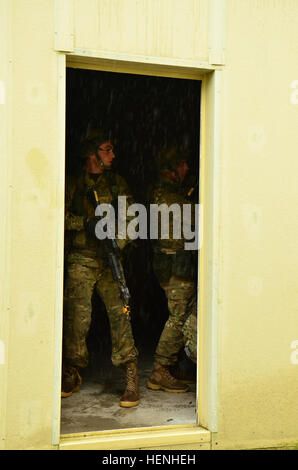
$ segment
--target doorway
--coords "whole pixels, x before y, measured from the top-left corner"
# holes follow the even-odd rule
[[[163,145],[178,141],[189,155],[190,173],[199,179],[200,113],[201,82],[197,80],[178,79],[68,68],[66,78],[66,176],[75,175],[79,166],[78,152],[81,142],[91,128],[109,127],[114,138],[116,156],[114,170],[125,178],[136,202],[147,205],[150,200],[151,189],[157,177],[157,156]],[[168,316],[167,299],[152,269],[152,248],[150,240],[139,240],[137,246],[129,253],[125,267],[127,283],[131,293],[132,325],[135,342],[139,352],[139,366],[141,403],[137,408],[125,409],[119,407],[119,397],[123,390],[123,374],[111,364],[111,343],[108,318],[100,298],[94,293],[92,300],[92,321],[87,340],[89,355],[89,363],[82,373],[83,381],[80,392],[62,400],[61,411],[61,434],[118,429],[196,423],[196,386],[192,383],[189,392],[181,394],[151,391],[146,388],[146,381],[150,372],[157,343]],[[182,350],[180,359],[186,367],[193,367]],[[65,238],[65,250],[70,249]]]

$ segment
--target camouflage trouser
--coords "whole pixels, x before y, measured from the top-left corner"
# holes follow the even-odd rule
[[[191,265],[192,259],[187,253],[179,253],[175,255],[166,255],[162,253],[155,255],[153,264],[155,273],[159,281],[161,286],[164,290],[168,301],[169,317],[166,323],[159,340],[155,354],[155,362],[167,366],[173,365],[177,362],[180,349],[184,347],[183,326],[190,312],[188,305],[192,298],[195,288],[192,271],[193,266]]]
[[[112,361],[115,366],[119,366],[131,361],[136,362],[138,354],[135,346],[130,322],[122,311],[122,304],[117,283],[114,280],[109,266],[106,266],[103,260],[92,259],[76,253],[71,253],[68,258],[68,266],[65,293],[65,306],[63,332],[63,360],[70,365],[78,367],[86,367],[88,363],[88,352],[86,342],[87,335],[90,327],[91,321],[92,306],[91,301],[93,290],[95,287],[105,305],[109,319],[112,344]]]
[[[189,358],[195,363],[197,362],[197,299],[194,295],[189,305],[190,313],[187,319],[184,324],[182,331],[183,331],[184,343],[186,352]]]

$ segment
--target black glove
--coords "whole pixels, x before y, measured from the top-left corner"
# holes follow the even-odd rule
[[[94,217],[90,217],[84,220],[84,225],[87,232],[92,235],[96,237],[95,230],[95,229],[97,222],[102,218],[98,216],[92,216]]]

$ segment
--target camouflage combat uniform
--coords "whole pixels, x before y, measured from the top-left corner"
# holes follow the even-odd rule
[[[156,349],[155,356],[155,362],[164,366],[172,366],[177,362],[180,349],[184,347],[184,338],[182,330],[184,324],[189,314],[189,304],[195,291],[195,261],[196,251],[188,251],[184,249],[185,239],[173,239],[173,235],[172,228],[174,219],[170,218],[169,231],[170,239],[158,239],[154,244],[154,253],[153,266],[155,274],[161,286],[164,290],[168,301],[169,317],[163,330]],[[152,202],[159,205],[164,203],[169,206],[174,203],[178,204],[182,209],[182,204],[190,204],[185,198],[187,190],[185,186],[177,181],[163,180],[160,185],[154,192]]]
[[[182,329],[184,341],[185,349],[187,355],[192,362],[197,363],[197,299],[195,294],[190,301],[189,308],[189,314],[184,324]]]
[[[103,251],[102,242],[85,230],[84,218],[94,216],[94,209],[87,193],[92,188],[96,189],[101,203],[110,203],[120,195],[127,197],[127,204],[131,203],[129,190],[123,178],[109,170],[105,170],[102,174],[96,175],[95,180],[86,172],[76,179],[70,180],[67,185],[66,196],[66,211],[65,228],[71,235],[71,246],[67,258],[67,273],[65,289],[65,307],[63,333],[63,359],[65,363],[78,368],[88,366],[88,353],[86,343],[86,338],[90,327],[92,306],[91,299],[94,287],[105,305],[109,319],[112,344],[112,361],[115,366],[123,365],[131,361],[136,362],[138,352],[135,346],[130,322],[122,310],[123,305],[120,297],[118,285],[112,277],[112,273]]]

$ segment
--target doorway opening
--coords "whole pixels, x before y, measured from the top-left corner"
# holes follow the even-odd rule
[[[79,150],[90,129],[102,128],[109,129],[112,135],[116,158],[113,163],[113,170],[126,180],[134,201],[147,207],[151,200],[152,192],[158,177],[158,156],[163,147],[178,144],[188,156],[190,186],[199,181],[199,169],[201,81],[195,80],[148,76],[68,68],[66,76],[66,179],[75,178],[80,170]],[[196,413],[197,401],[195,383],[191,384],[188,393],[170,393],[147,389],[146,383],[151,371],[158,342],[169,315],[167,298],[160,284],[153,267],[153,249],[150,239],[141,239],[124,253],[126,281],[131,295],[131,323],[135,344],[139,353],[138,368],[140,384],[140,405],[132,408],[119,408],[119,399],[124,389],[124,373],[112,365],[111,356],[112,351],[109,320],[103,301],[94,289],[92,297],[92,320],[86,341],[89,355],[88,365],[81,370],[82,382],[79,392],[61,400],[61,433],[65,434],[107,430],[197,423]],[[193,372],[195,367],[182,348],[179,354],[179,361],[185,372]],[[65,231],[65,279],[67,275],[67,260],[71,247],[71,239]],[[196,251],[196,259],[192,266],[195,285],[198,262]],[[198,204],[198,190],[193,194]]]

